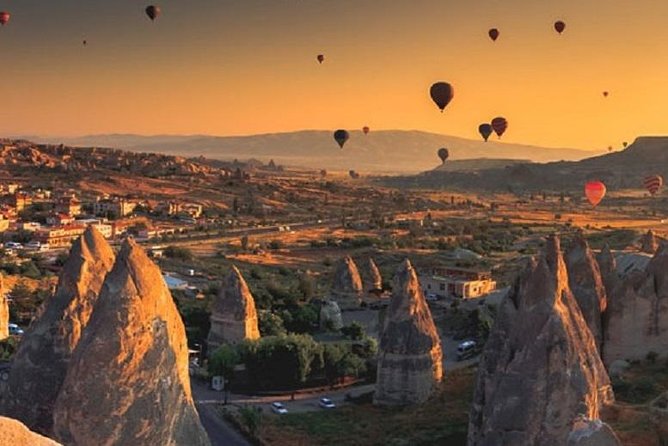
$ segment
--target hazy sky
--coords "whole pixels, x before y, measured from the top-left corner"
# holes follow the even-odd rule
[[[11,22],[0,30],[0,77],[1,83],[0,134],[78,135],[102,132],[240,134],[310,129],[360,128],[367,124],[373,129],[419,129],[477,139],[477,125],[501,114],[511,123],[503,140],[544,145],[604,149],[645,134],[668,134],[668,2],[653,0],[233,0],[160,0],[163,15],[152,24],[143,13],[147,3],[134,0],[0,0],[0,9],[12,12]],[[455,98],[442,115],[427,96],[430,84],[441,79],[454,84]],[[497,27],[502,35],[495,44],[486,36],[489,27]],[[551,26],[559,18],[568,25],[560,37]],[[315,61],[319,52],[328,58],[322,66]]]

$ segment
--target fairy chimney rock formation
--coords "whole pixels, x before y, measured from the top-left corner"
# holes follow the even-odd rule
[[[54,408],[54,426],[55,438],[68,445],[117,445],[144,444],[209,446],[209,440],[200,423],[191,394],[188,366],[188,350],[184,326],[159,269],[133,240],[125,240],[112,269],[107,276],[87,327],[71,359],[65,379]]]
[[[253,297],[244,278],[236,267],[232,266],[231,270],[214,302],[211,317],[211,327],[208,339],[209,353],[211,353],[222,344],[235,344],[247,340],[259,339],[258,318]]]
[[[367,271],[368,283],[366,286],[367,292],[371,291],[375,291],[382,290],[383,284],[382,277],[378,268],[373,258],[369,258],[367,264]]]
[[[606,364],[610,364],[617,360],[643,360],[651,351],[662,357],[668,356],[668,245],[662,244],[657,252],[644,269],[633,271],[620,279],[619,283],[609,295],[609,305],[607,313],[607,323],[603,351],[603,357]]]
[[[8,300],[4,292],[1,275],[0,278],[0,341],[9,337],[9,332],[8,328],[9,320],[9,311]]]
[[[443,377],[443,356],[441,342],[430,311],[419,283],[416,272],[409,261],[405,260],[394,277],[393,290],[380,340],[378,359],[377,380],[373,403],[381,405],[406,405],[420,403],[428,399]]]
[[[336,331],[340,330],[343,326],[342,314],[340,309],[338,305],[335,301],[330,300],[323,303],[320,312],[320,325],[322,329]]]
[[[590,419],[598,419],[600,406],[613,402],[610,381],[597,351],[595,341],[569,287],[568,275],[557,238],[550,238],[547,243],[545,255],[539,260],[532,260],[510,296],[503,302],[481,359],[469,424],[468,446],[513,445],[565,445],[572,428],[572,423],[580,414]]]
[[[580,236],[576,238],[572,247],[567,252],[565,258],[570,288],[591,331],[594,336],[598,348],[600,349],[603,335],[602,330],[602,313],[606,310],[607,304],[606,291],[598,263],[584,238]]]
[[[360,305],[363,292],[363,287],[361,277],[357,266],[354,261],[349,255],[337,262],[331,293],[331,297],[338,303],[340,307],[357,307]]]
[[[34,430],[47,435],[51,434],[53,406],[66,374],[70,359],[90,318],[106,275],[112,268],[114,261],[114,252],[102,235],[94,227],[89,227],[81,237],[73,244],[70,254],[61,271],[55,294],[47,302],[43,313],[33,324],[24,337],[14,358],[9,383],[9,396],[5,412],[12,417],[20,420]]]
[[[652,255],[656,253],[659,247],[659,242],[655,234],[651,229],[642,237],[641,244],[641,252],[647,253]]]
[[[15,419],[3,417],[0,416],[0,445],[15,446],[61,446],[60,444],[50,439],[30,431],[25,425]]]

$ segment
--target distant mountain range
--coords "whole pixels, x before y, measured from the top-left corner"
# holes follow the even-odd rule
[[[564,161],[541,164],[533,163],[520,163],[507,160],[493,160],[493,162],[448,167],[447,165],[415,175],[396,176],[382,179],[385,184],[396,187],[408,187],[423,188],[501,191],[538,191],[543,190],[566,191],[581,191],[586,181],[595,179],[603,181],[609,190],[622,189],[643,189],[643,180],[647,175],[659,174],[668,180],[668,137],[639,137],[624,150],[573,162]]]
[[[126,134],[92,135],[73,138],[60,138],[27,136],[23,137],[36,142],[86,147],[110,147],[132,151],[153,152],[190,157],[199,156],[224,160],[255,158],[267,162],[272,159],[279,164],[320,169],[345,170],[353,169],[361,172],[388,173],[414,173],[434,168],[441,163],[435,152],[441,147],[447,147],[450,152],[450,160],[480,159],[529,160],[535,162],[545,162],[563,160],[578,160],[591,156],[593,152],[564,148],[550,148],[504,143],[493,141],[487,142],[419,131],[373,131],[366,136],[360,131],[350,131],[351,136],[344,149],[339,149],[330,131],[309,130],[296,132],[226,137],[200,135],[180,136],[163,135],[149,136]]]

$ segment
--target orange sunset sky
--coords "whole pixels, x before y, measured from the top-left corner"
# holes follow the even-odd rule
[[[0,135],[72,135],[108,133],[236,135],[309,129],[360,128],[367,124],[373,129],[416,129],[478,139],[477,125],[501,114],[510,122],[504,141],[599,150],[648,134],[668,134],[668,2],[649,0],[604,1],[500,0],[445,1],[441,0],[382,1],[376,0],[161,0],[162,16],[153,23],[144,14],[145,3],[135,0],[0,0],[0,9],[12,12],[11,22],[0,29],[1,84]],[[442,79],[455,87],[455,98],[442,115],[428,97],[429,85]],[[559,18],[568,24],[561,37],[551,26]],[[495,43],[486,36],[489,27],[499,28],[501,35]],[[318,65],[316,54],[325,53],[326,63]]]

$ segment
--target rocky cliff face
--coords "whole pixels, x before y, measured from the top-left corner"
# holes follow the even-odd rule
[[[188,351],[184,327],[159,269],[131,239],[124,243],[112,269],[105,281],[88,325],[70,361],[70,365],[54,409],[54,429],[56,437],[65,444],[78,446],[91,445],[209,445],[209,441],[200,423],[192,400],[188,370]]]
[[[440,339],[415,271],[410,262],[406,260],[399,269],[394,278],[392,295],[380,339],[377,379],[374,403],[384,405],[405,405],[423,402],[428,399],[443,375],[443,357]]]
[[[38,434],[32,432],[24,425],[20,422],[10,418],[0,417],[0,445],[15,446],[60,446],[60,444]]]
[[[600,349],[603,336],[602,329],[602,313],[607,309],[607,301],[606,292],[599,266],[593,253],[584,238],[578,236],[565,256],[570,288],[595,339],[598,348]]]
[[[643,270],[635,270],[624,276],[609,294],[609,307],[606,315],[607,321],[606,337],[604,342],[603,355],[606,364],[610,364],[616,360],[644,359],[649,352],[655,352],[662,356],[668,356],[668,274],[668,248],[664,243]]]
[[[9,396],[5,413],[23,422],[33,429],[46,435],[51,435],[53,406],[65,376],[71,356],[78,343],[96,304],[104,279],[113,266],[114,254],[108,243],[98,231],[90,226],[80,239],[74,243],[69,256],[61,272],[55,295],[48,301],[40,318],[35,321],[24,337],[14,358],[9,384]]]
[[[566,444],[574,420],[580,413],[590,419],[597,419],[600,407],[613,399],[610,382],[599,356],[594,339],[570,289],[567,271],[561,254],[559,240],[553,237],[547,243],[545,255],[538,261],[532,260],[512,293],[502,304],[480,364],[477,383],[470,418],[468,444],[474,446],[531,445],[560,446]]]
[[[649,230],[643,237],[641,241],[641,252],[651,254],[655,254],[659,247],[659,242],[655,234],[652,230]]]
[[[368,282],[366,285],[366,291],[377,290],[382,290],[383,284],[382,277],[378,268],[373,258],[369,258],[367,264],[367,277]]]
[[[8,329],[9,317],[9,310],[8,301],[5,294],[5,291],[2,284],[2,279],[0,275],[0,340],[6,339],[9,335]]]
[[[211,316],[211,327],[208,339],[209,352],[212,352],[223,343],[235,344],[247,339],[259,339],[258,318],[253,297],[245,281],[237,267],[233,266],[214,303]]]
[[[355,307],[359,306],[363,292],[363,287],[360,274],[356,264],[350,256],[347,256],[338,262],[334,276],[333,285],[331,291],[332,298],[342,307]]]

